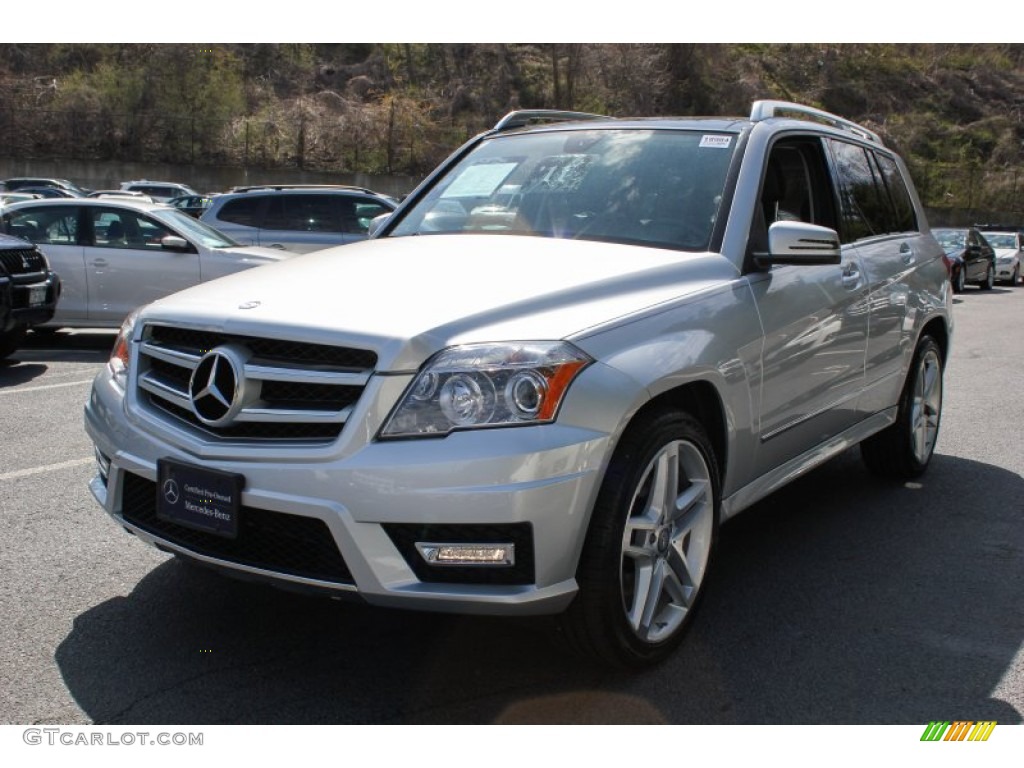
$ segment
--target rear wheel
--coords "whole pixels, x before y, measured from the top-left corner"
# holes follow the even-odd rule
[[[987,269],[986,276],[984,280],[979,284],[980,290],[990,290],[993,288],[995,280],[995,268],[990,264]]]
[[[952,281],[954,293],[962,293],[965,288],[965,277],[963,266],[957,269],[953,277]]]
[[[861,443],[861,454],[869,469],[877,475],[895,479],[910,479],[923,474],[930,460],[938,437],[941,415],[943,388],[942,356],[940,348],[932,337],[924,336],[919,343],[899,402],[896,423]]]
[[[562,619],[565,633],[576,648],[609,664],[624,667],[642,667],[662,661],[679,644],[702,596],[716,542],[720,501],[718,469],[712,446],[701,424],[687,413],[667,410],[644,415],[623,437],[611,461],[596,504],[577,574],[580,592]]]

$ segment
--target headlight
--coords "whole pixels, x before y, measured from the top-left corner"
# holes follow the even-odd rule
[[[108,363],[108,367],[116,384],[123,390],[126,388],[130,364],[130,343],[133,335],[135,324],[139,314],[138,308],[125,319],[117,336]]]
[[[569,384],[581,370],[592,362],[591,358],[567,342],[522,342],[466,345],[448,348],[435,355],[420,371],[385,424],[380,437],[443,436],[454,430],[542,423],[553,421]]]

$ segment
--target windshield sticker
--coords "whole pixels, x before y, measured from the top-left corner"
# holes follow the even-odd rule
[[[489,197],[517,166],[517,163],[489,163],[475,165],[467,169],[454,181],[450,184],[443,194],[442,198],[463,197]]]
[[[732,136],[714,135],[704,135],[701,139],[699,147],[707,147],[728,149],[731,145]]]

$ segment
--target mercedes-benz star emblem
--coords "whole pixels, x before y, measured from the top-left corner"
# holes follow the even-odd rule
[[[167,479],[163,485],[163,491],[164,497],[168,503],[172,505],[176,504],[180,497],[180,493],[176,481],[172,479]]]
[[[243,406],[244,369],[245,363],[244,351],[231,346],[222,346],[211,350],[202,357],[193,372],[189,384],[189,394],[193,411],[202,422],[211,426],[221,426],[229,423]]]

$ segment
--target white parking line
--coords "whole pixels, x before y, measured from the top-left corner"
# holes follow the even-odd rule
[[[95,461],[95,457],[88,457],[52,464],[23,469],[11,472],[0,474],[0,481],[5,481],[68,468],[80,466]]]
[[[90,383],[94,380],[91,378],[86,380],[79,380],[57,384],[45,385],[12,389],[0,389],[0,396],[4,395],[24,393],[79,385]]]

